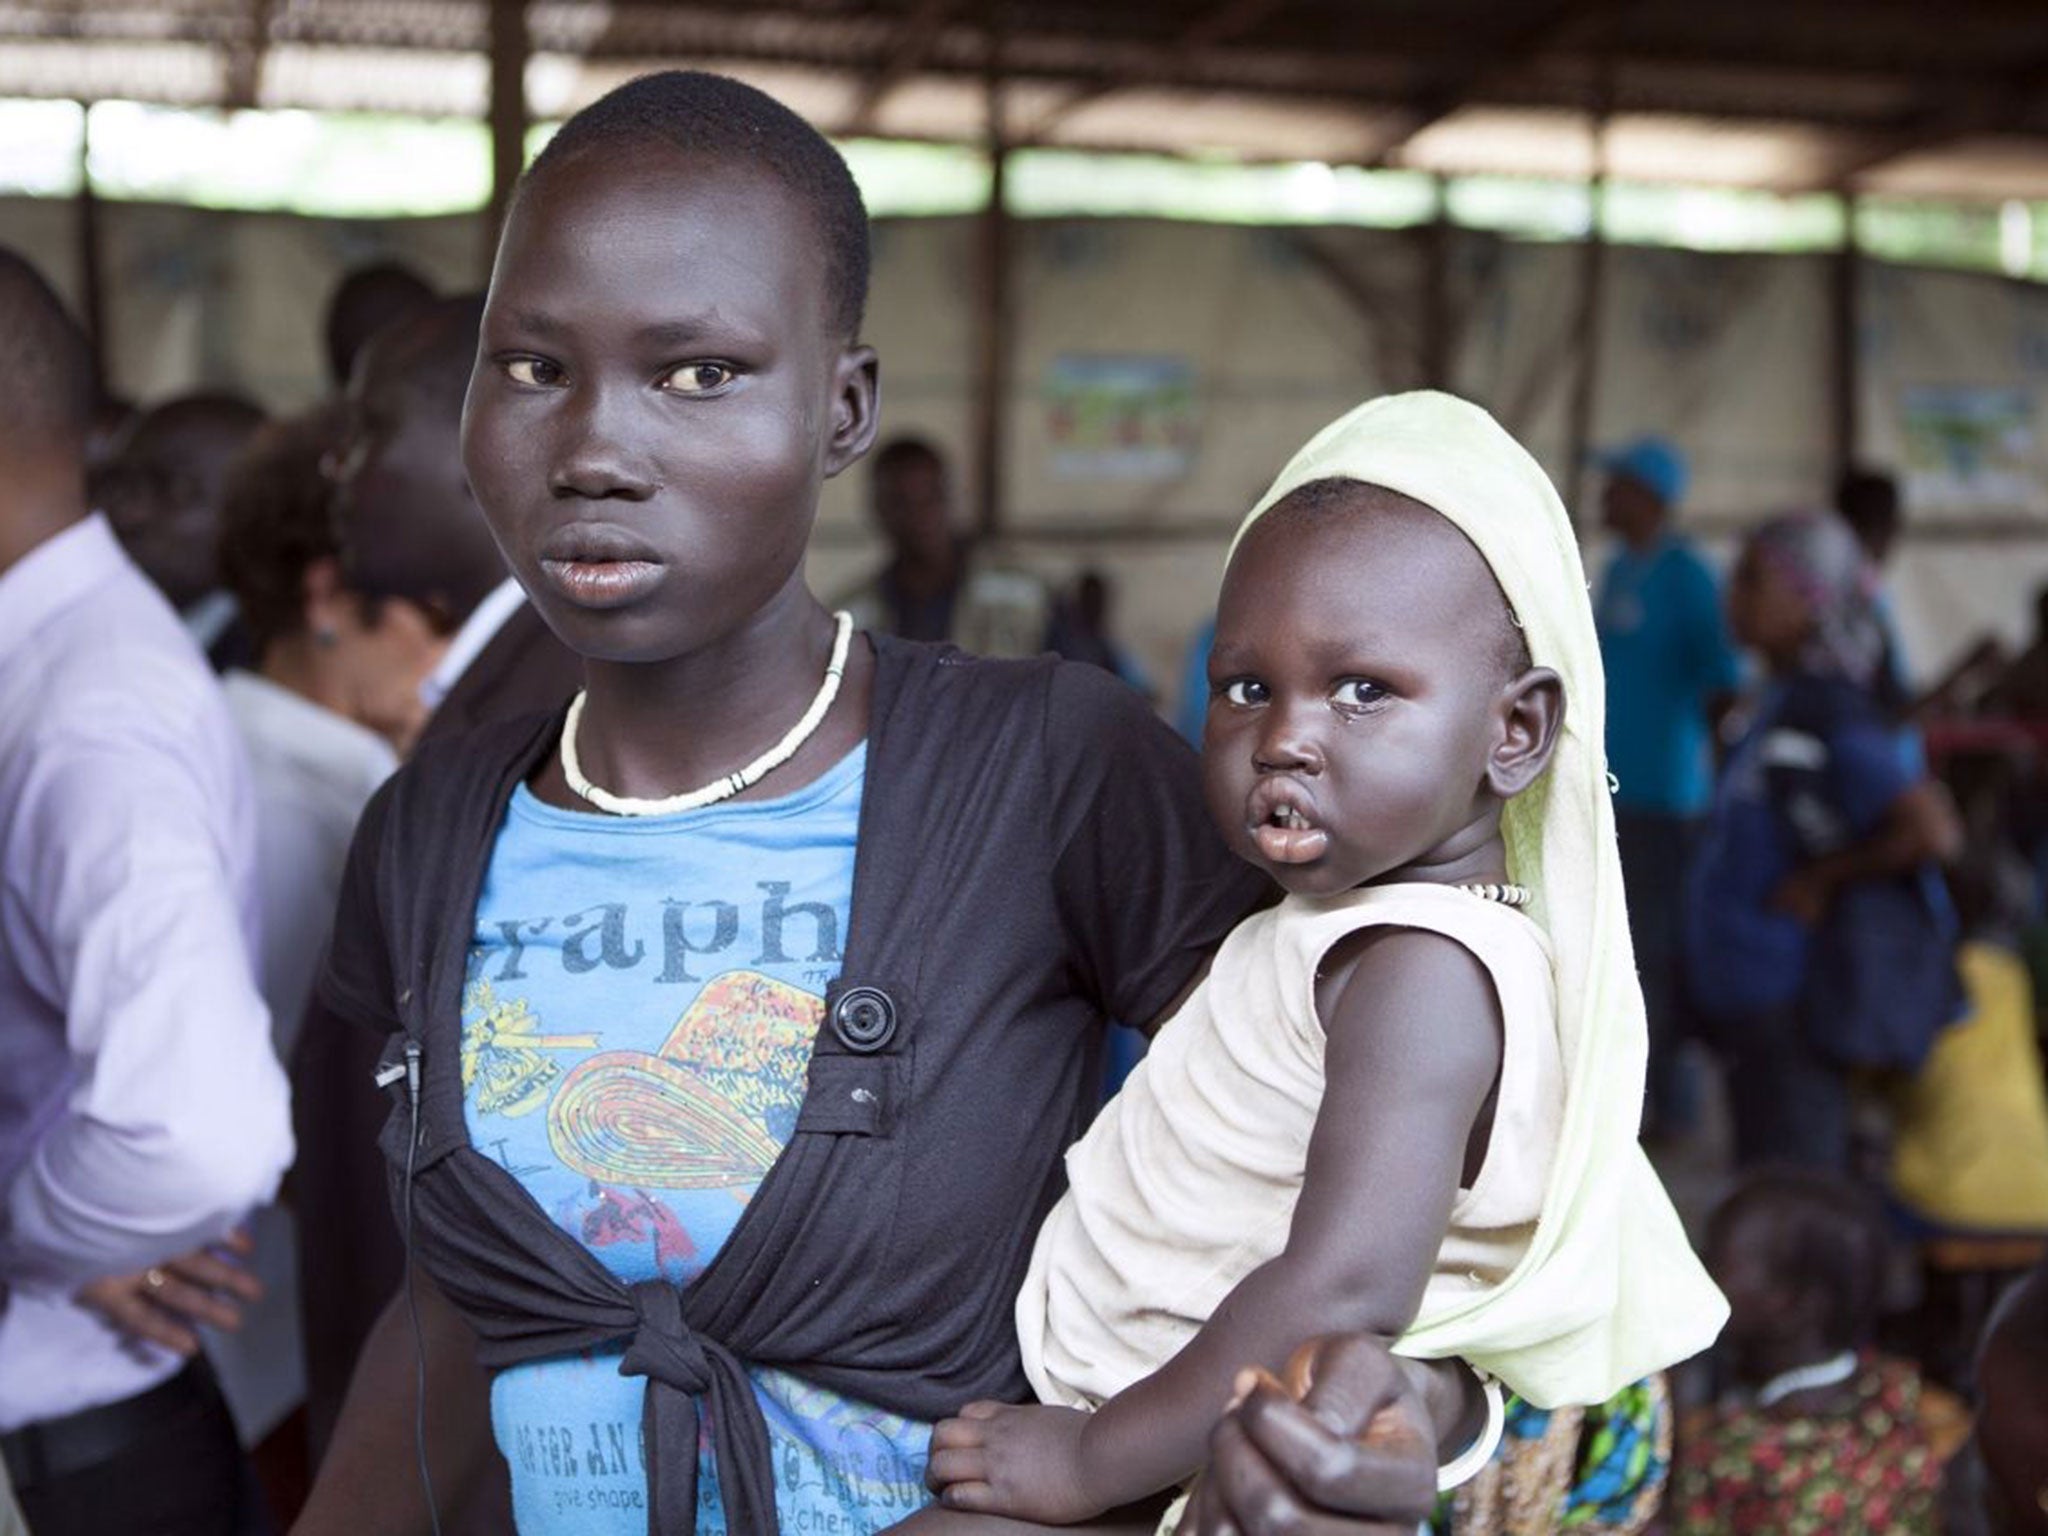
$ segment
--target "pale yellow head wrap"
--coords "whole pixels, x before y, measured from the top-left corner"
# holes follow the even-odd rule
[[[1544,776],[1504,808],[1509,875],[1534,893],[1533,913],[1551,939],[1567,1099],[1559,1148],[1529,1252],[1504,1283],[1423,1313],[1398,1345],[1402,1353],[1429,1358],[1459,1356],[1493,1373],[1539,1408],[1601,1402],[1625,1385],[1692,1355],[1709,1345],[1726,1319],[1727,1306],[1693,1253],[1668,1197],[1637,1143],[1647,1048],[1644,1008],[1630,942],[1604,753],[1605,682],[1577,540],[1564,506],[1539,464],[1481,408],[1441,392],[1415,392],[1368,401],[1324,429],[1294,456],[1244,522],[1237,536],[1288,494],[1310,482],[1338,477],[1388,488],[1433,508],[1459,528],[1485,557],[1523,628],[1532,661],[1559,673],[1567,699],[1562,732]]]

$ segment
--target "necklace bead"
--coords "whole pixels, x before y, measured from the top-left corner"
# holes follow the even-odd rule
[[[1534,898],[1528,888],[1519,884],[1470,882],[1459,884],[1456,888],[1481,899],[1494,902],[1517,909],[1527,906]]]
[[[746,766],[699,789],[659,799],[616,796],[594,784],[582,770],[575,742],[587,694],[580,690],[570,704],[560,740],[560,759],[567,784],[576,795],[600,809],[618,816],[639,817],[673,814],[714,804],[737,795],[791,759],[825,719],[841,685],[854,628],[851,614],[842,610],[835,615],[836,625],[834,643],[821,686],[802,717],[780,741]]]

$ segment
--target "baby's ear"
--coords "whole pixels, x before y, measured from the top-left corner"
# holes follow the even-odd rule
[[[852,346],[842,353],[835,367],[831,435],[825,463],[825,476],[830,479],[867,454],[877,435],[880,409],[878,353],[871,346]]]
[[[1499,728],[1487,766],[1487,781],[1494,794],[1505,800],[1523,791],[1541,775],[1549,760],[1562,727],[1566,703],[1561,677],[1549,668],[1536,667],[1525,672],[1504,687],[1497,702]]]

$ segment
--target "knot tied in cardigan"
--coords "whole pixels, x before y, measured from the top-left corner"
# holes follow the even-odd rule
[[[680,1295],[672,1285],[660,1280],[648,1280],[630,1286],[630,1294],[638,1322],[620,1367],[621,1374],[644,1376],[680,1391],[694,1395],[709,1392],[713,1379],[711,1361],[704,1344],[682,1318]]]
[[[767,1532],[777,1530],[774,1480],[766,1427],[746,1367],[730,1349],[695,1332],[684,1319],[679,1291],[667,1282],[651,1279],[629,1287],[637,1322],[619,1368],[622,1375],[647,1377],[650,1384],[643,1404],[643,1438],[646,1447],[650,1536],[667,1536],[696,1529],[699,1422],[696,1399],[703,1396],[710,1410],[711,1441],[722,1500],[730,1529]]]

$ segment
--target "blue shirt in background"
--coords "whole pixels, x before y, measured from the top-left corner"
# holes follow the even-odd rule
[[[630,820],[559,810],[516,790],[491,858],[479,903],[463,1018],[464,1111],[473,1145],[510,1171],[544,1212],[626,1284],[659,1278],[685,1287],[714,1261],[794,1127],[827,985],[838,975],[847,929],[867,750],[863,746],[814,783],[782,798]],[[622,1346],[508,1368],[493,1382],[493,1432],[511,1470],[516,1521],[523,1536],[646,1536],[647,1492],[641,1435],[644,1379],[619,1375]],[[867,1536],[921,1508],[930,1427],[836,1395],[781,1372],[752,1371],[769,1432],[782,1528]],[[708,1448],[699,1455],[699,1536],[728,1529]]]
[[[1607,750],[1609,766],[1619,785],[1614,801],[1619,809],[1680,817],[1698,816],[1708,805],[1711,781],[1707,703],[1715,694],[1733,691],[1739,682],[1739,659],[1728,637],[1715,577],[1689,544],[1669,536],[1645,553],[1622,547],[1605,570],[1596,605],[1596,621],[1607,685]]]

